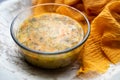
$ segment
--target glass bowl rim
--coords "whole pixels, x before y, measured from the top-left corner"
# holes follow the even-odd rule
[[[75,8],[65,4],[51,3],[42,3],[44,4],[40,4],[26,8],[22,9],[15,17],[11,23],[10,28],[10,33],[12,37],[12,38],[18,46],[28,51],[38,54],[48,55],[52,55],[55,54],[53,55],[58,54],[63,54],[71,51],[79,47],[86,41],[90,34],[90,25],[89,21],[85,15],[80,11]],[[87,23],[87,28],[88,26],[87,32],[83,39],[83,40],[80,41],[77,45],[73,47],[68,49],[55,52],[47,52],[35,50],[29,48],[21,44],[16,38],[13,31],[13,26],[15,21],[19,15],[23,12],[29,10],[27,9],[31,9],[38,6],[48,6],[49,5],[54,5],[61,6],[65,6],[74,10],[80,13],[85,19]]]

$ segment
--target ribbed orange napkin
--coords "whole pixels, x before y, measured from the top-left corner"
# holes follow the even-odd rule
[[[79,72],[81,72],[85,73],[91,71],[99,72],[102,73],[104,72],[109,68],[110,62],[114,63],[118,63],[120,60],[120,0],[114,0],[110,2],[104,7],[103,6],[103,10],[99,9],[98,11],[101,10],[101,11],[96,18],[92,21],[91,26],[91,33],[89,38],[85,44],[84,51],[84,52],[80,54],[82,54],[83,66],[80,68]],[[95,5],[94,3],[96,2],[93,2],[94,6]],[[88,13],[90,14],[89,11]],[[106,0],[102,0],[104,1]],[[97,11],[97,7],[96,10]]]

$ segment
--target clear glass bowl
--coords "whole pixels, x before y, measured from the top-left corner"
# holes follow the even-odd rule
[[[77,59],[80,53],[81,48],[82,50],[83,45],[87,39],[90,33],[90,26],[89,22],[87,18],[83,13],[76,9],[67,5],[62,4],[50,3],[44,3],[46,4],[41,4],[27,8],[21,11],[14,19],[11,24],[11,28],[10,29],[11,35],[16,44],[17,44],[22,52],[23,55],[27,61],[33,65],[40,67],[49,69],[53,69],[57,68],[64,67],[71,64],[72,63]],[[24,21],[25,20],[31,16],[34,16],[42,14],[43,13],[56,13],[65,15],[70,17],[74,19],[78,22],[79,22],[82,27],[84,32],[84,36],[83,40],[78,43],[80,44],[78,44],[72,48],[65,50],[57,52],[46,52],[34,50],[27,47],[20,43],[16,37],[17,34],[19,30],[20,26]]]

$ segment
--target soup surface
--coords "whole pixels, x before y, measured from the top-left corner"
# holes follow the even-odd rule
[[[31,49],[36,50],[47,52],[54,52],[63,50],[71,48],[77,45],[83,38],[83,30],[80,24],[75,20],[67,16],[59,14],[53,13],[45,13],[43,14],[42,14],[38,16],[32,17],[24,21],[22,25],[21,25],[19,30],[17,36],[18,41],[27,47]]]

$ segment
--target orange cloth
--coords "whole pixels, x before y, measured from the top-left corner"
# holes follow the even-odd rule
[[[116,63],[120,62],[120,0],[42,0],[35,0],[37,1],[33,3],[36,4],[50,2],[62,3],[73,6],[74,7],[85,13],[89,20],[90,20],[91,24],[91,31],[90,35],[88,39],[85,43],[83,52],[81,53],[80,57],[82,57],[82,66],[78,72],[78,74],[82,72],[82,73],[86,73],[90,71],[93,71],[101,73],[105,72],[109,68],[110,62],[115,63]],[[67,9],[63,9],[59,8],[62,12],[60,13],[64,13],[64,10],[70,11]],[[79,19],[81,17],[75,17],[75,18]],[[70,13],[69,15],[71,16]],[[35,10],[34,12],[36,12]],[[73,14],[72,16],[74,16]],[[81,63],[81,60],[80,61]]]
[[[83,65],[80,69],[79,72],[84,72],[84,73],[89,71],[93,71],[100,72],[100,73],[104,72],[108,69],[110,64],[109,61],[113,63],[115,63],[120,62],[120,7],[119,9],[120,5],[120,0],[116,0],[116,1],[114,0],[107,4],[104,8],[92,22],[91,25],[91,33],[89,38],[85,44],[84,51],[84,53],[82,55]]]
[[[120,61],[120,0],[112,2],[110,4],[106,6],[106,7],[102,12],[100,15],[101,17],[105,17],[104,18],[100,18],[98,19],[105,22],[100,25],[102,26],[100,26],[102,31],[105,31],[101,34],[103,34],[101,40],[102,38],[101,44],[102,46],[101,47],[104,52],[109,59],[112,63],[116,63]],[[104,28],[103,26],[104,24]]]

